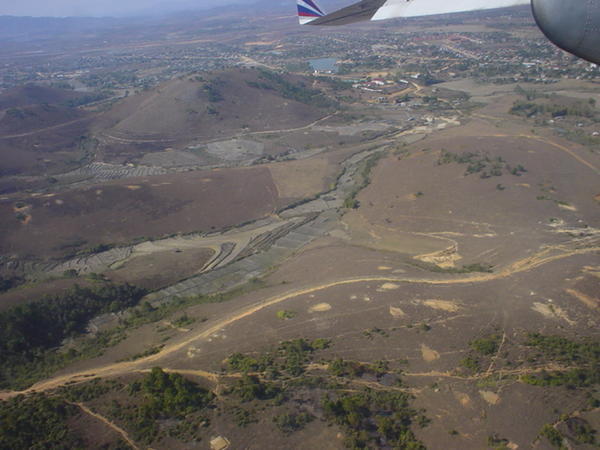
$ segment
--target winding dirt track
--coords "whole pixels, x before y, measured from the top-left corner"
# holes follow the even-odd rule
[[[459,278],[447,279],[433,279],[401,278],[381,276],[369,276],[338,280],[285,293],[272,297],[261,302],[250,306],[235,314],[224,317],[207,328],[179,342],[165,347],[161,352],[135,361],[115,363],[85,371],[57,376],[41,382],[24,391],[9,391],[0,393],[0,399],[7,399],[17,395],[51,390],[69,383],[86,381],[95,378],[117,376],[133,372],[139,372],[150,367],[163,358],[183,349],[197,340],[206,339],[223,328],[249,317],[266,308],[290,299],[339,286],[370,282],[412,283],[438,285],[453,285],[485,282],[509,277],[517,273],[525,272],[554,261],[578,255],[600,252],[600,246],[590,245],[584,248],[567,249],[563,246],[549,247],[531,256],[516,262],[495,273],[478,274]],[[210,378],[210,372],[196,371],[203,373],[205,377]]]
[[[82,403],[71,403],[78,407],[87,414],[93,417],[102,422],[109,427],[119,434],[132,448],[138,450],[139,448],[135,443],[129,436],[127,432],[108,419],[94,412]]]
[[[293,128],[283,129],[266,130],[235,134],[227,137],[222,136],[214,139],[203,141],[202,144],[206,144],[215,142],[219,142],[233,139],[272,134],[295,132],[309,129],[330,118],[338,114],[337,112],[325,116],[307,125]],[[176,138],[152,139],[145,139],[123,138],[112,135],[108,133],[103,133],[102,136],[115,141],[125,143],[151,143],[172,142],[176,141]]]

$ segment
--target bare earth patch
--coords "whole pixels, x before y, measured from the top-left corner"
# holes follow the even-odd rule
[[[422,304],[436,310],[441,310],[449,312],[457,312],[460,308],[458,304],[454,301],[434,299],[424,300]]]
[[[398,318],[406,316],[406,314],[401,308],[397,307],[390,306],[389,309],[390,315],[393,317]]]
[[[400,288],[400,285],[393,283],[384,283],[384,284],[380,286],[377,290],[379,292],[383,292],[388,291],[395,290]]]
[[[561,204],[560,203],[558,204],[559,208],[571,211],[577,211],[577,208],[571,205]]]
[[[322,190],[327,186],[327,182],[332,180],[336,168],[332,165],[324,158],[313,158],[305,160],[294,161],[272,164],[267,166],[270,171],[274,182],[277,188],[278,193],[281,198],[298,198],[310,196]]]
[[[574,289],[566,289],[565,292],[576,298],[582,302],[586,306],[591,309],[600,310],[600,299],[592,297],[582,292],[578,291]]]
[[[415,259],[428,263],[437,265],[438,267],[445,268],[451,268],[455,266],[455,262],[462,258],[458,253],[455,246],[452,246],[444,250],[427,254],[415,256]]]
[[[321,303],[316,305],[315,305],[308,309],[310,313],[319,312],[323,312],[331,310],[331,305],[327,303]]]
[[[500,396],[497,394],[493,392],[489,391],[479,391],[479,392],[481,396],[487,403],[491,405],[495,405],[499,403],[500,401]]]
[[[440,358],[440,356],[438,352],[430,348],[424,344],[422,344],[421,347],[421,351],[423,360],[427,362],[431,362]]]
[[[545,317],[551,319],[563,319],[571,325],[573,325],[575,322],[569,319],[566,313],[563,309],[558,306],[554,305],[537,302],[536,301],[531,309],[541,314]]]
[[[459,392],[455,392],[454,395],[455,397],[460,403],[463,407],[470,407],[472,406],[472,402],[470,397],[468,394]]]
[[[230,447],[230,442],[224,437],[220,436],[218,436],[211,439],[210,444],[211,450],[225,450]]]

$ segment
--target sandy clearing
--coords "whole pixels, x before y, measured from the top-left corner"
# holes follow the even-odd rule
[[[398,307],[390,306],[389,309],[390,315],[395,318],[399,318],[407,316],[406,315],[406,314],[402,309]]]
[[[230,443],[228,439],[222,436],[219,436],[211,438],[210,443],[211,450],[225,450],[230,447]]]
[[[574,206],[560,203],[558,204],[559,208],[566,210],[573,211],[577,211],[577,208]]]
[[[383,292],[387,291],[396,290],[400,288],[400,285],[393,283],[384,283],[376,290],[379,292]]]
[[[432,349],[424,344],[421,344],[421,352],[423,360],[427,362],[431,362],[436,360],[440,358],[440,354],[436,351]]]
[[[453,245],[443,250],[431,253],[420,255],[415,256],[414,258],[421,261],[432,264],[436,265],[441,268],[450,268],[455,267],[455,263],[462,258],[457,251],[457,245],[453,243]]]
[[[331,305],[327,303],[320,303],[309,308],[308,312],[310,313],[319,312],[323,312],[328,311],[332,309]]]
[[[460,308],[458,304],[454,301],[435,299],[428,299],[430,300],[425,300],[421,302],[424,305],[433,309],[446,311],[449,312],[457,312]]]
[[[575,325],[575,322],[569,319],[565,311],[560,307],[555,305],[537,302],[533,303],[532,310],[541,314],[545,317],[551,319],[562,319],[571,325]]]
[[[470,407],[472,406],[472,402],[470,397],[468,394],[459,392],[454,392],[455,397],[460,403],[463,407]]]
[[[388,266],[379,266],[378,265],[377,270],[382,271],[387,271],[392,270],[392,267]]]
[[[574,289],[564,289],[567,293],[581,301],[584,305],[591,309],[596,310],[600,310],[600,299],[590,296],[582,292],[578,291]]]
[[[600,278],[600,266],[585,266],[583,269],[584,273],[588,273],[598,278]]]
[[[495,405],[499,403],[500,401],[500,396],[497,394],[491,391],[479,391],[479,393],[484,400],[489,404],[491,405]]]

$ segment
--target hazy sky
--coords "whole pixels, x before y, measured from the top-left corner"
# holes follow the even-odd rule
[[[37,16],[117,16],[133,14],[150,14],[176,10],[193,9],[199,9],[234,3],[254,3],[256,0],[154,0],[0,0],[0,15]]]

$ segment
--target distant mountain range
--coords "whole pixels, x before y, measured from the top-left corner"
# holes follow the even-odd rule
[[[169,2],[162,0],[151,2],[136,0],[125,2],[121,2],[114,0],[105,0],[94,2],[79,3],[69,0],[64,0],[36,8],[32,6],[24,6],[0,7],[0,16],[9,15],[23,17],[27,16],[44,17],[121,17],[144,16],[154,16],[176,12],[205,10],[220,7],[225,7],[233,5],[253,5],[258,0],[184,0]],[[269,8],[277,7],[277,4],[294,6],[293,0],[282,0],[269,3]]]
[[[182,0],[184,1],[166,3],[162,1],[151,6],[143,6],[139,5],[135,8],[129,5],[118,15],[102,17],[95,13],[95,17],[83,16],[63,17],[41,17],[0,15],[0,55],[2,51],[1,42],[29,42],[41,39],[68,39],[70,35],[75,35],[79,33],[106,31],[114,28],[133,27],[140,25],[146,26],[157,21],[162,21],[166,17],[174,17],[185,15],[186,19],[192,20],[195,16],[203,17],[220,14],[226,11],[238,12],[242,14],[255,14],[255,0]],[[265,14],[272,13],[280,14],[285,13],[294,14],[295,4],[293,0],[279,0],[270,3]]]

